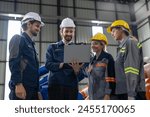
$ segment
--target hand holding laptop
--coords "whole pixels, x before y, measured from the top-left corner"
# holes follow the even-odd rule
[[[80,69],[83,65],[85,63],[80,63],[76,60],[72,60],[72,62],[68,64],[73,68],[73,69],[76,75],[79,73]]]

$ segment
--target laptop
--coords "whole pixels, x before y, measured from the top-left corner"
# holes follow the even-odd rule
[[[90,45],[65,45],[64,48],[64,63],[71,63],[73,59],[74,60],[78,62],[81,63],[91,62],[90,61],[90,53],[91,49]]]

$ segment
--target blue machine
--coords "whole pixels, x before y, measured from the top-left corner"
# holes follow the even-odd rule
[[[47,100],[48,98],[48,76],[49,72],[46,68],[45,66],[41,66],[39,69],[40,80],[39,81],[39,89],[43,98],[43,100]]]

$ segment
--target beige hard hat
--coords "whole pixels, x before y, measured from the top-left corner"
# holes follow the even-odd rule
[[[25,15],[22,20],[21,23],[21,25],[23,25],[30,21],[31,21],[35,20],[40,22],[42,27],[43,25],[44,27],[44,24],[41,20],[41,18],[38,13],[32,12],[30,12],[26,14]]]

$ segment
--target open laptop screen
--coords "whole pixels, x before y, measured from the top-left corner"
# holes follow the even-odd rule
[[[90,62],[90,52],[91,48],[90,50],[90,45],[65,45],[64,48],[64,63],[71,63],[72,60],[75,60],[82,63],[85,62]]]

